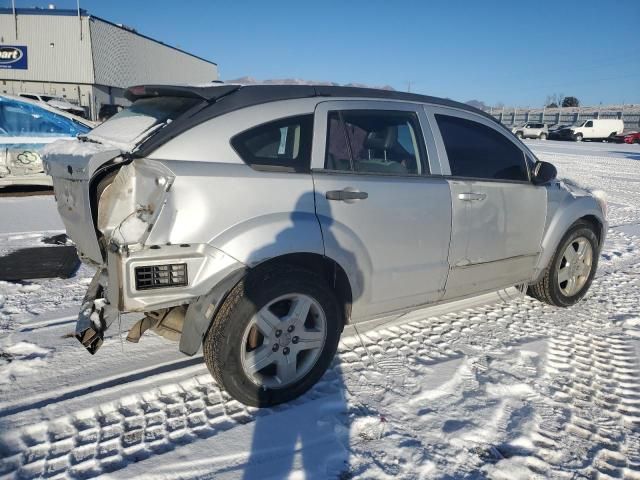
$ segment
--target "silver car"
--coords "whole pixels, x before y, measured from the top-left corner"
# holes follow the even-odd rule
[[[127,90],[133,105],[76,141],[51,145],[45,161],[53,180],[58,209],[82,259],[97,269],[78,318],[76,336],[92,354],[100,347],[105,332],[121,312],[140,312],[144,317],[130,329],[128,340],[137,341],[147,328],[179,342],[180,351],[193,356],[203,346],[205,362],[215,379],[235,398],[249,405],[266,406],[288,401],[309,389],[323,374],[333,358],[344,326],[518,285],[543,302],[563,307],[576,303],[590,287],[607,227],[604,201],[556,180],[554,165],[536,160],[535,155],[492,117],[466,105],[439,98],[380,90],[329,86],[221,85],[205,87],[143,86]]]
[[[527,138],[531,138],[535,139],[546,140],[549,134],[548,125],[543,123],[537,123],[529,122],[522,125],[517,126],[512,128],[512,132],[520,139]]]

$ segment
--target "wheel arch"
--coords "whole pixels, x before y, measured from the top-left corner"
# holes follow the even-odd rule
[[[601,247],[606,237],[606,221],[603,217],[594,197],[585,196],[578,199],[574,199],[569,203],[563,202],[562,206],[555,212],[546,229],[542,242],[542,250],[538,260],[533,278],[531,283],[535,283],[540,280],[545,270],[553,258],[554,254],[566,232],[578,221],[584,221],[588,223],[593,227],[599,242],[599,247]]]
[[[349,324],[351,313],[351,308],[353,301],[353,293],[351,283],[345,270],[338,262],[329,257],[315,253],[303,252],[285,254],[268,259],[254,266],[253,269],[263,268],[275,265],[294,265],[320,274],[325,279],[327,283],[333,290],[337,297],[342,309],[345,324]]]

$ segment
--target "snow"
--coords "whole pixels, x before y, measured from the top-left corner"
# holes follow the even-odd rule
[[[528,143],[540,159],[555,163],[562,179],[607,194],[610,228],[595,281],[585,299],[569,309],[557,309],[509,291],[496,304],[485,299],[413,313],[396,322],[346,331],[331,369],[309,393],[288,404],[258,411],[230,399],[214,382],[199,357],[183,357],[175,344],[148,332],[138,345],[121,341],[126,331],[139,317],[124,315],[121,326],[114,324],[100,351],[91,357],[72,336],[77,311],[93,271],[84,265],[73,279],[40,280],[23,284],[0,282],[0,474],[12,478],[52,477],[269,479],[426,478],[640,478],[640,186],[640,149],[634,145],[584,144],[533,141]],[[32,198],[1,198],[0,255],[22,246],[34,245],[61,228],[53,225],[50,199]],[[4,222],[16,201],[30,215]]]
[[[66,141],[60,140],[51,143],[45,146],[42,152],[43,157],[60,155],[69,156],[88,157],[100,152],[112,150],[113,147],[99,143],[88,141],[76,140],[71,141],[67,140]]]
[[[0,234],[3,238],[0,242],[0,255],[9,242],[15,242],[21,239],[16,236],[22,233],[27,233],[31,231],[37,231],[34,235],[39,238],[41,230],[51,231],[55,230],[64,231],[64,226],[58,213],[53,195],[49,196],[19,197],[3,197],[0,201]],[[13,235],[6,236],[5,234],[13,234]]]

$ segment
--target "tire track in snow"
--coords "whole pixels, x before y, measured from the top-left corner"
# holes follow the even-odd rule
[[[411,377],[402,371],[409,357],[433,364],[466,355],[476,357],[474,369],[483,370],[483,351],[497,356],[510,345],[533,339],[553,337],[549,358],[549,375],[564,381],[568,373],[575,373],[568,387],[578,400],[589,403],[584,396],[590,392],[582,379],[585,371],[592,377],[607,377],[613,367],[618,388],[635,392],[638,373],[636,366],[628,363],[625,345],[598,337],[592,340],[591,329],[613,328],[607,318],[606,311],[619,311],[627,298],[607,298],[612,283],[617,285],[637,281],[638,267],[601,275],[594,283],[588,300],[568,310],[557,310],[525,297],[503,304],[482,307],[371,331],[361,335],[363,345],[357,338],[349,337],[342,341],[339,356],[332,368],[312,391],[297,401],[267,411],[248,408],[222,393],[208,375],[199,376],[192,380],[149,390],[50,422],[43,422],[1,437],[6,458],[1,473],[22,477],[53,476],[66,472],[73,477],[82,478],[123,468],[128,464],[216,434],[275,411],[288,410],[305,401],[339,391],[342,387],[339,378],[344,377],[347,389],[356,397],[366,397],[376,390],[406,389],[408,397],[412,392]],[[541,406],[541,431],[556,442],[562,433],[570,440],[571,434],[598,420],[586,408],[575,415],[583,421],[569,422],[567,408]],[[628,408],[619,411],[619,418],[636,425],[637,399],[608,388],[616,403]],[[470,391],[478,386],[472,375],[462,381]],[[559,362],[567,348],[576,349],[568,362]],[[607,367],[606,361],[612,356],[620,366]],[[594,462],[595,452],[580,451]],[[598,320],[591,320],[595,304],[598,311]],[[606,401],[606,396],[595,396],[594,402]],[[564,331],[569,328],[576,332],[571,336]],[[377,372],[378,383],[371,376]],[[554,465],[549,458],[549,470]]]

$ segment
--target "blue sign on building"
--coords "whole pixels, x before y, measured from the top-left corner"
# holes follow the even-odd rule
[[[0,45],[0,69],[27,69],[28,67],[27,46]]]

